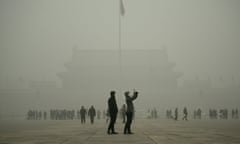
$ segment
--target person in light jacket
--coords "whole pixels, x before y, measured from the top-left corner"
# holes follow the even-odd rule
[[[124,130],[124,134],[133,134],[131,130],[131,125],[133,117],[134,109],[133,100],[135,100],[138,96],[138,92],[134,90],[133,96],[130,96],[130,93],[128,91],[124,93],[126,100],[127,108],[126,112],[127,120],[125,124]]]

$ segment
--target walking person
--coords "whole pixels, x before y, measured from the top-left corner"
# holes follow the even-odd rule
[[[90,121],[92,125],[94,122],[94,118],[96,115],[96,111],[94,107],[92,106],[94,105],[92,105],[89,110],[88,113],[89,117],[90,115]]]
[[[81,108],[79,112],[80,114],[81,122],[83,125],[86,121],[86,117],[87,111],[84,107],[85,106],[81,106]]]
[[[174,120],[176,120],[177,122],[178,118],[178,108],[175,108],[175,115]]]
[[[134,90],[134,93],[132,97],[130,96],[128,91],[124,93],[125,95],[127,107],[126,113],[127,119],[124,129],[124,134],[133,134],[131,130],[131,126],[134,110],[133,100],[135,100],[138,96],[138,92]]]
[[[188,119],[187,118],[188,114],[187,109],[188,108],[184,107],[183,112],[184,115],[183,120],[187,121]]]

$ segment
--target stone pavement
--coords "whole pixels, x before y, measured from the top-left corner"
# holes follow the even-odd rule
[[[0,144],[108,144],[112,143],[117,144],[127,144],[131,143],[140,144],[211,144],[240,144],[240,120],[231,120],[228,121],[224,120],[214,120],[210,121],[204,120],[194,120],[186,122],[182,121],[177,121],[158,119],[156,120],[136,119],[132,127],[134,134],[132,135],[123,135],[123,124],[119,121],[116,125],[116,130],[120,133],[117,135],[107,135],[106,132],[107,125],[104,120],[98,121],[93,125],[89,124],[81,125],[79,120],[67,121],[29,121],[25,120],[15,121],[0,121]]]

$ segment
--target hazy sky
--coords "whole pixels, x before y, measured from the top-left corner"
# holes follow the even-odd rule
[[[65,71],[64,63],[71,60],[72,48],[77,45],[79,49],[111,49],[118,50],[118,16],[119,0],[0,0],[0,79],[2,83],[8,79],[15,79],[22,77],[27,80],[58,80],[56,72]],[[207,79],[208,75],[214,80],[219,79],[220,75],[225,79],[230,79],[233,75],[239,84],[240,74],[239,58],[240,50],[240,0],[124,0],[126,12],[122,20],[122,49],[161,49],[166,46],[169,56],[169,60],[177,64],[175,71],[184,72],[182,79],[194,79],[196,74],[201,79]]]

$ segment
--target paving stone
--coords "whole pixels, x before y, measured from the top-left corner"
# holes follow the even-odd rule
[[[92,125],[88,123],[84,125],[80,124],[80,121],[76,120],[70,121],[29,121],[25,120],[19,121],[0,121],[0,144],[112,144],[110,143],[119,144],[128,144],[130,143],[141,144],[203,144],[208,143],[215,144],[235,144],[240,143],[240,121],[222,121],[218,120],[213,122],[205,120],[199,121],[191,121],[185,122],[181,121],[175,122],[176,121],[157,119],[158,120],[138,119],[133,122],[132,128],[134,133],[133,135],[123,135],[123,129],[124,125],[118,121],[116,124],[116,131],[120,133],[117,135],[109,135],[106,133],[107,125],[104,120],[96,121],[96,123]]]

